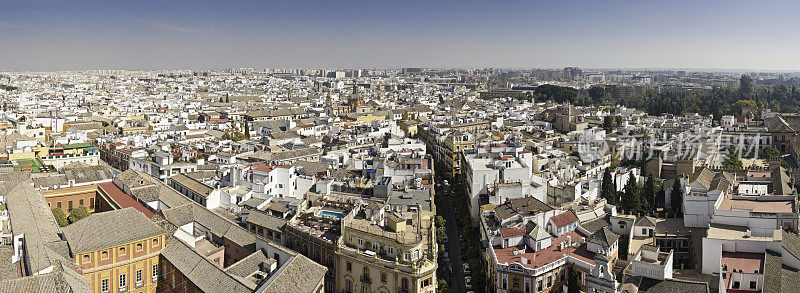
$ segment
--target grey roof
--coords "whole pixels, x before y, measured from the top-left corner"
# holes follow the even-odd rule
[[[609,228],[605,227],[593,233],[587,240],[589,242],[605,247],[610,247],[618,240],[620,236],[613,232]]]
[[[0,281],[0,293],[33,292],[47,293],[76,292],[93,292],[85,277],[81,276],[70,268],[65,267],[62,265],[57,265],[52,272],[43,274]]]
[[[58,236],[59,228],[41,193],[34,189],[31,180],[19,182],[5,182],[9,192],[6,195],[6,203],[14,235],[25,234],[25,240],[28,265],[33,272],[38,272],[53,265],[52,257],[58,255],[46,244],[64,241]]]
[[[46,174],[37,174],[36,176],[32,176],[32,180],[36,188],[48,187],[52,187],[62,185],[67,185],[68,181],[66,175],[62,174],[44,173]]]
[[[644,226],[655,227],[655,219],[651,217],[647,216],[641,216],[635,224],[635,226]]]
[[[673,279],[659,280],[643,277],[639,285],[638,290],[639,293],[708,293],[709,291],[708,284],[700,282],[696,282]]]
[[[225,271],[229,274],[241,277],[246,278],[252,274],[262,269],[261,266],[263,264],[270,266],[277,263],[276,259],[269,258],[263,250],[258,250],[226,268]]]
[[[142,213],[134,208],[130,207],[124,209],[92,214],[88,217],[63,228],[63,232],[71,248],[73,253],[82,253],[110,247],[151,237],[165,233],[161,228],[149,219]]]
[[[246,221],[255,225],[259,226],[275,231],[281,231],[281,229],[287,222],[286,220],[271,216],[261,212],[255,211],[249,214]]]
[[[188,176],[183,174],[177,174],[169,179],[200,195],[207,198],[214,189]]]
[[[322,281],[327,270],[327,268],[310,260],[306,257],[298,254],[287,263],[282,269],[266,286],[263,292],[267,293],[276,292],[274,293],[293,292],[312,292],[316,289],[318,284]]]
[[[608,220],[605,218],[598,218],[598,219],[590,221],[583,223],[580,224],[581,227],[585,229],[590,233],[594,233],[602,228],[610,225]]]
[[[798,280],[800,280],[800,270],[790,267],[786,265],[782,265],[781,272],[781,287],[782,291],[777,292],[788,292],[792,290],[796,291],[798,287]],[[765,282],[769,281],[765,277]],[[762,290],[762,292],[768,292]]]
[[[266,200],[263,199],[253,198],[252,197],[249,199],[241,202],[240,205],[241,206],[251,207],[251,208],[255,209]]]
[[[795,256],[796,258],[800,258],[800,237],[798,234],[784,230],[782,230],[782,240],[781,242],[784,250]]]
[[[495,213],[501,221],[516,215],[528,216],[540,212],[544,212],[552,210],[552,207],[532,197],[525,197],[512,200],[496,208]]]
[[[782,286],[781,282],[783,270],[782,267],[782,261],[781,254],[770,250],[766,250],[765,255],[763,277],[764,275],[764,284],[762,289],[762,293],[775,293],[782,292]]]
[[[67,180],[73,180],[77,183],[81,183],[99,181],[111,179],[113,177],[112,168],[105,164],[93,166],[78,162],[62,167],[60,171],[66,176]]]
[[[161,255],[180,271],[193,284],[199,288],[202,292],[252,292],[253,289],[248,287],[237,279],[233,278],[221,270],[207,259],[199,254],[180,240],[170,238],[165,244],[165,248],[161,250]]]
[[[131,189],[144,186],[151,185],[153,184],[152,180],[150,176],[145,174],[141,174],[133,169],[129,169],[117,175],[114,179],[115,179],[121,182],[127,187]]]
[[[772,182],[771,186],[772,190],[771,193],[775,195],[792,195],[793,191],[789,184],[790,182],[789,176],[787,175],[786,170],[782,167],[774,169],[771,173],[771,178]]]

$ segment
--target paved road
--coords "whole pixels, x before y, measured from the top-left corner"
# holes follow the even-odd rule
[[[455,214],[455,209],[451,201],[452,192],[446,197],[444,199],[444,216],[446,223],[446,232],[448,239],[448,250],[451,261],[451,270],[452,268],[451,281],[449,284],[450,292],[466,292],[464,281],[464,276],[461,257],[459,239],[459,231],[457,221]]]

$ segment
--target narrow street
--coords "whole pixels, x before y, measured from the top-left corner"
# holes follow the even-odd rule
[[[452,271],[451,280],[449,284],[450,292],[466,292],[464,285],[464,276],[461,257],[461,249],[459,241],[459,232],[457,219],[455,215],[455,208],[453,207],[451,199],[452,193],[449,192],[449,196],[444,198],[444,216],[446,223],[446,232],[448,239],[448,251],[451,262],[451,267]],[[448,189],[450,187],[443,187]]]

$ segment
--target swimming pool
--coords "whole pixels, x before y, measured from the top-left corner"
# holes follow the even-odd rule
[[[320,211],[319,216],[322,217],[327,217],[331,218],[340,219],[341,218],[343,214],[342,213],[324,210],[322,211]]]

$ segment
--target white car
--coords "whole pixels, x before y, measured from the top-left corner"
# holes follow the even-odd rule
[[[473,287],[471,283],[471,277],[467,276],[466,278],[465,276],[465,288],[469,290],[469,289],[473,289]]]
[[[471,275],[471,270],[468,263],[464,263],[462,264],[463,266],[464,274],[468,276],[469,275]]]

